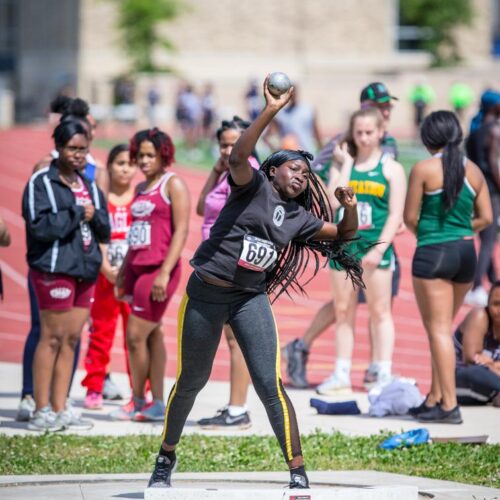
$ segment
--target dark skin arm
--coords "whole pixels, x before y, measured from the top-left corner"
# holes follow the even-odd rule
[[[358,226],[357,199],[351,187],[338,187],[335,191],[334,195],[340,204],[344,209],[344,214],[342,220],[337,224],[325,222],[322,228],[314,235],[313,240],[353,239],[356,234]]]
[[[266,101],[266,105],[264,109],[248,128],[243,133],[234,146],[229,159],[230,172],[233,182],[237,185],[244,185],[251,181],[253,175],[251,166],[248,160],[254,150],[256,144],[265,129],[273,119],[276,114],[289,102],[294,89],[292,87],[285,93],[278,97],[273,96],[269,91],[267,87],[268,77],[265,78],[263,90]]]

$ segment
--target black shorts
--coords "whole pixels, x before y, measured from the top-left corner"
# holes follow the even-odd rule
[[[468,283],[473,281],[477,262],[477,258],[472,238],[459,240],[429,245],[418,247],[413,257],[412,270],[412,275],[417,278],[428,279],[440,279],[449,280],[458,283]]]

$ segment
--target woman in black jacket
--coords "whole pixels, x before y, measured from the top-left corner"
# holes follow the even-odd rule
[[[55,146],[60,155],[49,166],[36,172],[30,179],[23,195],[23,216],[26,222],[27,248],[27,259],[30,267],[41,314],[41,337],[36,350],[33,364],[35,412],[28,425],[31,430],[59,430],[70,427],[74,429],[89,428],[89,424],[84,422],[66,407],[66,398],[68,393],[75,347],[88,316],[95,284],[102,259],[99,244],[108,242],[110,233],[109,219],[103,194],[93,182],[89,183],[80,173],[84,165],[89,143],[87,131],[79,121],[66,121],[58,125],[53,134]]]

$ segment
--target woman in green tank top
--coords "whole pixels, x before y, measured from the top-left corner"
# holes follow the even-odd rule
[[[391,381],[392,359],[394,344],[394,326],[391,308],[391,286],[394,267],[394,254],[392,242],[401,225],[406,189],[406,180],[403,167],[391,157],[383,154],[380,145],[384,132],[383,117],[377,108],[360,109],[352,115],[346,143],[335,148],[336,162],[342,165],[340,175],[337,179],[338,184],[328,186],[332,191],[337,185],[348,184],[357,195],[358,203],[359,241],[351,244],[352,250],[361,260],[364,271],[365,293],[373,336],[372,359],[378,371],[377,384],[384,385]],[[337,324],[336,329],[336,367],[331,376],[317,387],[317,393],[331,395],[351,389],[350,369],[354,343],[354,331],[356,311],[358,303],[358,290],[346,285],[344,271],[336,266],[332,266],[331,278]],[[333,201],[335,210],[340,207]]]
[[[436,422],[460,424],[462,420],[456,397],[455,376],[455,356],[452,338],[453,319],[461,306],[465,295],[472,285],[476,263],[473,234],[490,224],[492,219],[491,203],[484,178],[478,167],[469,160],[465,159],[459,147],[462,140],[462,131],[455,115],[448,111],[439,111],[429,115],[422,124],[421,134],[423,143],[433,157],[418,163],[413,167],[410,177],[404,215],[406,226],[417,235],[417,248],[412,263],[413,285],[418,305],[429,340],[432,360],[432,380],[430,392],[421,406],[410,410],[410,414],[422,422]]]

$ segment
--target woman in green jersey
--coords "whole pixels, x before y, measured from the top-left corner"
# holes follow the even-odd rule
[[[385,385],[391,381],[392,359],[394,343],[394,326],[391,309],[391,285],[395,262],[392,242],[402,222],[406,183],[403,167],[381,149],[381,142],[384,135],[384,123],[382,114],[375,108],[366,108],[355,112],[351,117],[349,130],[344,145],[335,147],[335,161],[343,166],[334,186],[330,182],[330,189],[348,183],[358,197],[359,240],[351,243],[351,250],[361,261],[364,271],[365,292],[373,335],[373,359],[377,366],[378,384]],[[346,286],[345,275],[336,263],[332,263],[332,285],[337,322],[336,331],[336,367],[332,375],[317,387],[317,393],[325,395],[333,395],[351,390],[350,368],[354,342],[354,331],[355,315],[358,302],[358,290],[351,286]],[[339,204],[333,200],[334,208],[339,208]]]
[[[422,142],[433,157],[417,163],[411,172],[404,214],[405,225],[417,235],[417,247],[413,260],[412,270],[414,290],[424,325],[429,338],[432,361],[432,382],[430,392],[423,404],[410,410],[410,414],[421,421],[460,424],[462,420],[456,397],[455,374],[455,355],[452,338],[452,322],[473,282],[476,264],[476,256],[473,239],[473,234],[492,223],[492,211],[487,186],[479,168],[464,156],[460,149],[463,135],[458,120],[451,111],[438,111],[429,115],[424,121],[421,131]]]

